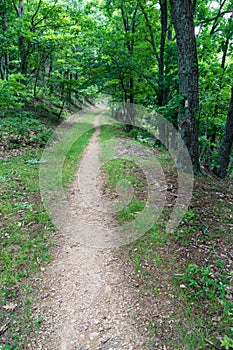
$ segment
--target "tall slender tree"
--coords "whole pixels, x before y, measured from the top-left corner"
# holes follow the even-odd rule
[[[0,33],[1,37],[0,52],[0,73],[1,79],[6,80],[8,79],[9,63],[9,49],[7,43],[7,34],[6,36],[7,30],[7,20],[6,18],[9,6],[9,5],[6,1],[2,1],[0,5]]]
[[[214,168],[214,172],[217,176],[221,178],[225,178],[227,174],[227,170],[229,165],[231,152],[233,143],[233,85],[231,88],[231,96],[230,105],[229,109],[223,137],[220,146],[218,158],[218,165]]]
[[[19,32],[18,39],[18,43],[20,59],[20,70],[23,75],[25,75],[27,74],[28,62],[28,58],[31,45],[30,44],[25,38],[24,34],[20,33]],[[24,0],[19,0],[18,6],[14,0],[13,3],[18,19],[22,19],[24,15]]]

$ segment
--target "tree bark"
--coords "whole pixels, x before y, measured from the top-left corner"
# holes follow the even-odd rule
[[[178,54],[179,80],[179,92],[183,97],[180,107],[178,118],[178,125],[180,134],[189,152],[193,167],[194,174],[201,174],[201,170],[199,162],[198,131],[198,123],[196,117],[199,108],[198,93],[198,60],[197,55],[195,34],[194,30],[193,9],[193,5],[191,0],[170,0],[172,21],[175,29]],[[178,163],[181,168],[185,169],[185,159],[183,159],[183,154],[182,149],[179,149],[179,156]]]
[[[221,178],[225,178],[227,174],[227,170],[229,165],[231,152],[233,144],[233,85],[231,88],[231,96],[230,105],[229,109],[223,137],[220,146],[218,158],[219,159],[218,164],[214,169],[214,173],[219,177]]]

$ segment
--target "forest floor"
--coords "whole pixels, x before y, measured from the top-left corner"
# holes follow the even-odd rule
[[[134,219],[134,214],[141,210],[145,202],[146,183],[140,170],[126,162],[117,161],[103,167],[99,160],[108,149],[104,149],[103,143],[115,134],[121,140],[115,147],[126,153],[134,152],[134,146],[118,127],[98,126],[101,115],[101,107],[93,109],[92,119],[95,128],[82,145],[83,152],[74,179],[67,188],[67,194],[73,213],[79,218],[80,226],[78,232],[85,232],[88,243],[84,245],[85,235],[77,236],[68,229],[67,234],[51,231],[49,220],[37,206],[40,200],[34,183],[38,164],[33,169],[34,175],[29,174],[30,163],[25,164],[25,156],[16,155],[16,164],[13,171],[11,161],[7,159],[1,179],[5,189],[9,194],[9,185],[13,186],[10,195],[4,194],[5,214],[4,223],[9,231],[16,232],[11,237],[5,234],[2,238],[5,251],[1,258],[7,271],[4,276],[3,300],[1,305],[3,312],[3,325],[0,329],[2,340],[0,349],[83,350],[131,350],[156,349],[160,350],[229,349],[232,345],[232,230],[233,180],[220,181],[211,175],[195,180],[192,200],[178,229],[169,236],[163,228],[177,196],[177,178],[170,157],[163,150],[150,148],[162,165],[166,180],[166,203],[161,218],[147,233],[133,242],[124,246],[111,248],[114,230],[121,222]],[[103,200],[114,202],[116,182],[126,178],[135,185],[136,195],[128,207],[117,214],[96,209],[92,191],[99,189]],[[41,270],[32,277],[32,267],[27,275],[27,268],[31,263]],[[80,190],[80,172],[84,180],[81,186],[88,187]],[[46,263],[49,244],[51,261]],[[34,331],[24,330],[30,322]],[[25,256],[17,255],[22,245]],[[25,331],[26,336],[22,342],[20,336]],[[15,257],[16,261],[10,262],[9,255]],[[30,283],[26,284],[27,293],[24,286],[27,276]],[[67,216],[66,221],[68,228],[71,220]],[[34,192],[28,194],[26,185]],[[42,235],[46,230],[50,238]],[[65,165],[65,171],[70,171],[69,166]],[[14,216],[10,213],[16,208]],[[13,204],[7,203],[8,197]],[[12,184],[14,176],[17,182]],[[92,181],[95,188],[89,186]],[[31,212],[35,212],[32,220]],[[29,159],[34,155],[28,154]]]

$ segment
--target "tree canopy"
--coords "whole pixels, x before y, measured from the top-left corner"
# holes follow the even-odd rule
[[[66,1],[58,0],[2,0],[0,6],[0,113],[2,118],[9,114],[16,115],[31,103],[48,101],[62,110],[65,105],[77,105],[81,108],[85,100],[90,101],[100,93],[108,95],[114,101],[139,104],[151,108],[160,113],[178,128],[189,150],[196,174],[202,172],[200,164],[209,169],[213,169],[218,176],[225,177],[232,167],[232,101],[231,94],[233,83],[232,39],[233,27],[232,2],[228,0],[206,1],[128,0],[81,1],[73,0]],[[161,126],[160,133],[167,133]]]

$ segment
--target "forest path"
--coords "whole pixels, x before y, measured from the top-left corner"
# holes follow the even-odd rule
[[[43,316],[43,322],[40,330],[36,332],[28,344],[28,349],[59,350],[124,350],[136,350],[149,349],[133,318],[137,306],[137,300],[133,295],[133,289],[125,281],[120,263],[111,249],[99,249],[81,245],[68,236],[60,235],[57,241],[56,255],[42,276],[37,283],[40,290],[39,301],[34,310],[34,318]],[[88,167],[88,176],[95,179],[100,166],[99,159],[99,138],[100,130],[98,126],[99,114],[94,121],[95,131],[84,153],[76,175],[76,179],[68,190],[68,196],[72,204],[73,209],[83,221],[92,223],[96,222],[98,227],[102,225],[110,229],[116,224],[112,215],[90,208],[84,200],[78,185],[79,169]],[[92,161],[87,157],[91,154]],[[98,234],[93,231],[93,235]]]

